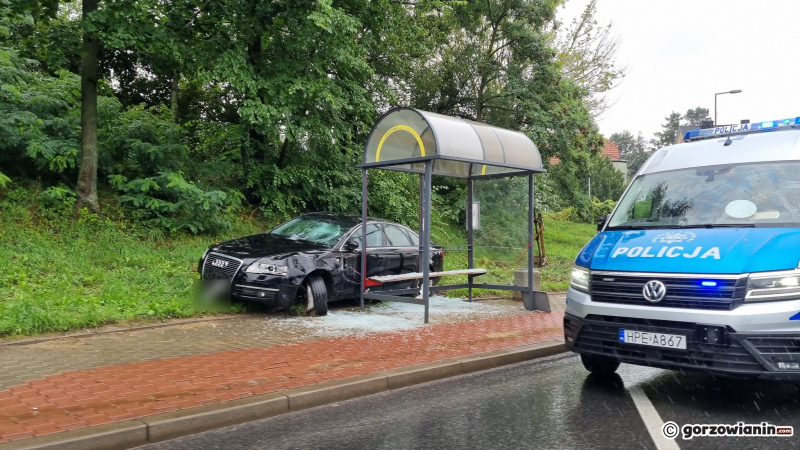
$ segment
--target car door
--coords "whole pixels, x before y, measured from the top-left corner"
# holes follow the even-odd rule
[[[384,245],[384,237],[382,227],[378,224],[367,224],[367,277],[381,276],[387,274],[386,263],[386,249]],[[348,269],[346,267],[347,278],[353,291],[357,293],[360,286],[360,278],[358,275],[361,271],[361,260],[363,241],[361,237],[362,233],[359,225],[349,238],[358,244],[358,248],[352,251],[352,256],[345,259],[353,266]],[[383,290],[383,286],[370,286],[370,291],[376,291]]]
[[[384,227],[387,249],[386,255],[387,261],[386,266],[388,275],[396,275],[417,272],[419,267],[419,255],[418,246],[414,244],[412,239],[405,228],[394,224],[387,224]],[[410,287],[415,280],[395,283],[392,286],[393,289],[400,289]]]

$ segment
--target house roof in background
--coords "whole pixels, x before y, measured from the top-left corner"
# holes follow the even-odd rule
[[[608,157],[612,162],[627,162],[620,158],[620,152],[618,146],[608,140],[605,140],[603,150],[602,148],[601,154]],[[557,157],[552,157],[548,160],[551,166],[558,164],[561,160]]]
[[[601,152],[605,156],[609,157],[612,162],[622,161],[620,158],[620,152],[618,146],[608,140],[604,140],[604,146]]]

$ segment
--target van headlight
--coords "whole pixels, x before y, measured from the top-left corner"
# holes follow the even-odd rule
[[[791,271],[769,272],[751,274],[748,280],[747,291],[745,298],[745,302],[774,301],[800,299],[800,270],[795,270]]]
[[[589,269],[578,265],[574,265],[571,272],[570,286],[575,289],[584,292],[589,293],[590,277],[590,273]]]
[[[262,261],[257,261],[246,268],[245,272],[250,273],[264,274],[281,275],[285,275],[288,273],[289,267],[285,265],[280,265],[273,262],[266,261],[260,260]]]

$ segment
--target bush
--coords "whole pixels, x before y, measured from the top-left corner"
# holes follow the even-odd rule
[[[157,107],[147,108],[142,104],[131,108],[118,115],[102,133],[100,164],[102,171],[108,174],[118,174],[132,178],[142,178],[152,176],[160,172],[174,172],[182,170],[188,158],[188,148],[183,142],[183,130],[179,125],[172,123],[170,109]]]
[[[116,175],[111,177],[111,184],[122,194],[120,200],[132,213],[135,219],[146,226],[163,228],[171,232],[186,231],[193,233],[216,233],[232,228],[237,208],[241,205],[242,195],[237,191],[232,190],[227,193],[219,190],[203,190],[191,182],[187,182],[180,172],[162,172],[157,176],[128,181],[124,176]]]
[[[0,47],[0,163],[8,167],[18,174],[44,174],[53,178],[53,174],[75,169],[79,152],[80,114],[80,77],[65,70],[59,71],[55,77],[39,73],[37,61],[23,59],[10,49]],[[101,95],[98,99],[98,105],[101,129],[109,127],[105,118],[117,116],[121,106],[115,98]]]
[[[608,200],[601,202],[594,197],[591,207],[593,222],[596,222],[603,216],[611,213],[616,203],[614,200]]]

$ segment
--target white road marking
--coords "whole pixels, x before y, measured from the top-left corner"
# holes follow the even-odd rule
[[[641,417],[644,422],[651,437],[655,445],[658,450],[680,450],[680,448],[674,440],[665,438],[662,432],[662,427],[664,423],[653,405],[649,400],[644,392],[638,386],[634,386],[628,389],[628,390]]]

